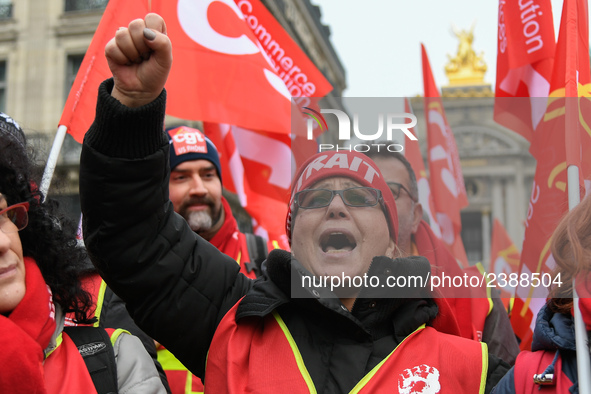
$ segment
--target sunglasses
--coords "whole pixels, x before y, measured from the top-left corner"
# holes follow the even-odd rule
[[[399,197],[401,192],[401,190],[403,190],[408,194],[412,201],[417,202],[418,202],[418,198],[417,198],[406,188],[401,184],[396,182],[386,182],[393,194],[396,201]]]
[[[380,190],[368,187],[355,187],[342,190],[316,189],[307,189],[295,194],[295,201],[298,206],[305,209],[321,208],[330,205],[335,195],[339,195],[345,205],[353,207],[367,207],[374,206],[380,202],[382,196]]]
[[[23,229],[27,226],[28,222],[28,216],[29,202],[24,202],[22,203],[14,204],[0,211],[0,230],[5,233],[17,232]]]

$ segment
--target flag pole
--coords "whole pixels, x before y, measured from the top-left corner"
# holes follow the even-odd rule
[[[58,128],[47,162],[43,175],[40,187],[40,190],[43,196],[43,200],[45,200],[51,181],[54,172],[56,167],[58,158],[66,135],[67,130],[67,126],[61,125]]]
[[[579,393],[583,394],[587,394],[591,393],[591,365],[590,354],[587,345],[588,341],[587,332],[582,316],[579,305],[579,298],[576,292],[575,285],[575,280],[573,277],[573,304],[575,337],[577,360],[577,372],[579,389]],[[579,167],[572,165],[567,168],[568,184],[568,194],[569,210],[573,209],[580,203],[579,176]]]

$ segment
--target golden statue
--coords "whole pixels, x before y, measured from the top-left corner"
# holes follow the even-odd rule
[[[467,85],[479,85],[483,83],[487,66],[483,58],[484,54],[481,52],[478,56],[472,47],[474,37],[473,32],[475,23],[473,23],[469,31],[457,29],[452,23],[452,31],[459,40],[459,44],[456,56],[453,57],[448,54],[449,61],[445,66],[446,74],[449,80],[450,86]]]

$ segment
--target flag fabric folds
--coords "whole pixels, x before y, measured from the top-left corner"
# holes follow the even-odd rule
[[[291,164],[290,137],[284,135],[247,130],[234,126],[204,122],[204,131],[216,146],[219,152],[225,189],[236,194],[239,199],[240,203],[254,220],[254,232],[266,239],[278,244],[269,246],[289,249],[289,244],[285,234],[285,222],[289,200],[291,179]]]
[[[464,267],[468,267],[468,262],[460,234],[461,230],[461,221],[460,210],[468,205],[467,197],[457,148],[454,135],[447,121],[439,92],[435,83],[425,48],[421,44],[422,56],[424,91],[424,108],[427,124],[428,156],[431,190],[433,197],[437,221],[441,230],[441,237],[452,253],[461,263]]]
[[[277,246],[289,249],[284,233],[284,227],[293,161],[303,159],[299,157],[304,146],[307,154],[316,153],[316,141],[303,141],[301,136],[289,136],[292,129],[292,117],[298,114],[301,106],[311,105],[332,90],[331,85],[313,63],[259,0],[239,1],[226,0],[202,1],[177,0],[173,1],[153,0],[149,11],[149,2],[142,0],[110,0],[81,66],[60,120],[60,125],[66,125],[70,134],[80,143],[94,116],[98,84],[111,75],[103,52],[105,46],[120,26],[127,26],[132,19],[143,18],[148,11],[159,13],[166,21],[168,35],[173,43],[173,64],[167,83],[167,114],[183,119],[204,121],[204,130],[217,146],[222,156],[224,187],[238,195],[241,203],[254,219],[256,232],[277,242]],[[292,150],[292,140],[298,141]]]
[[[497,70],[495,92],[494,121],[518,133],[531,142],[534,131],[543,116],[550,87],[550,79],[554,59],[555,45],[552,11],[550,0],[529,1],[525,2],[499,0],[497,55]]]
[[[584,185],[591,177],[591,157],[582,156],[582,152],[589,151],[591,141],[590,132],[591,116],[589,110],[589,88],[591,84],[589,57],[587,5],[585,0],[566,0],[564,3],[547,105],[544,115],[535,131],[531,144],[530,151],[537,161],[536,172],[529,205],[525,236],[521,258],[520,273],[528,275],[550,273],[555,265],[550,249],[551,236],[561,218],[568,210],[567,179],[567,165],[574,164],[580,168],[580,189],[584,191]],[[535,322],[532,318],[544,303],[548,293],[548,287],[523,286],[521,282],[516,291],[516,303],[511,318],[516,334],[522,338],[528,338]],[[529,342],[522,340],[521,346],[524,350],[529,346]],[[518,298],[521,306],[517,308]]]
[[[295,52],[293,40],[285,41],[286,33],[275,26],[264,32],[261,24],[253,31],[250,26],[255,15],[249,14],[248,20],[232,0],[201,1],[181,0],[172,1],[152,0],[150,10],[163,16],[167,24],[167,33],[173,43],[173,64],[166,87],[168,93],[167,114],[184,119],[233,124],[250,129],[285,134],[290,134],[291,93],[300,93],[304,96],[327,93],[332,88],[301,50]],[[59,124],[67,126],[70,134],[80,143],[93,118],[98,84],[111,75],[104,54],[104,47],[120,26],[127,26],[130,21],[136,18],[143,18],[148,11],[148,2],[141,0],[111,0],[106,9],[72,87]],[[290,55],[286,56],[284,52],[290,48]],[[267,56],[266,49],[275,57]],[[286,86],[285,82],[290,83],[291,91]],[[267,26],[271,25],[267,17]]]
[[[435,215],[435,208],[430,186],[418,141],[413,141],[407,138],[404,151],[405,157],[409,162],[415,173],[419,195],[418,197],[423,209],[424,215],[428,216],[430,228],[436,236],[441,239],[441,231]],[[412,109],[408,98],[405,98],[405,113],[412,113]],[[414,128],[410,128],[409,131],[418,138]]]

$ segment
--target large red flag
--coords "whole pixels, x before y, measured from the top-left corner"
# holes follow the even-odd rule
[[[467,268],[468,262],[460,235],[461,229],[461,221],[460,210],[468,205],[461,167],[455,139],[446,118],[440,95],[435,83],[425,48],[421,44],[422,56],[424,89],[425,93],[424,103],[424,109],[427,122],[428,155],[431,189],[435,205],[437,221],[441,229],[442,239],[450,249],[453,255]]]
[[[251,129],[264,130],[285,134],[290,133],[290,92],[275,71],[277,66],[266,55],[265,50],[251,29],[237,5],[231,0],[166,0],[151,0],[151,10],[163,16],[167,24],[168,34],[173,43],[173,64],[166,87],[168,92],[167,114],[186,119],[230,123]],[[148,0],[111,0],[106,8],[98,28],[83,61],[60,120],[60,125],[65,125],[77,141],[81,141],[94,116],[97,88],[100,82],[110,75],[104,54],[104,48],[119,26],[126,26],[133,18],[143,18],[148,11]],[[309,79],[312,75],[297,69],[296,63],[306,69],[305,61],[295,57],[290,59],[282,58],[278,65],[282,68],[292,65],[287,73],[292,79],[293,84],[299,83],[304,93],[309,92],[321,93],[327,86],[320,80],[313,88]],[[270,51],[283,51],[279,37],[273,43]]]
[[[552,11],[550,0],[539,0],[534,3],[511,0],[499,0],[498,31],[497,71],[495,93],[494,121],[520,134],[531,142],[533,133],[543,116],[549,91],[555,45]]]
[[[591,157],[581,155],[581,151],[588,151],[591,142],[588,125],[591,124],[591,114],[589,110],[589,88],[591,84],[589,61],[587,6],[585,0],[566,0],[564,3],[551,83],[551,91],[544,117],[535,132],[530,151],[537,161],[536,173],[526,223],[526,229],[521,261],[520,272],[531,278],[532,274],[544,275],[552,270],[555,265],[550,249],[550,238],[559,221],[568,210],[567,187],[567,143],[571,150],[569,163],[575,163],[581,167],[581,177],[586,180],[590,179]],[[511,320],[517,335],[527,338],[530,331],[519,332],[517,327],[525,328],[524,319],[534,316],[543,304],[548,293],[548,286],[524,285],[521,281],[515,293],[524,304],[519,310],[515,307]],[[530,343],[522,341],[522,350],[528,347]],[[530,320],[529,329],[533,329],[534,321]]]
[[[273,65],[274,69],[286,84],[294,101],[291,136],[261,132],[223,124],[204,122],[205,131],[219,148],[224,168],[224,187],[238,195],[241,203],[253,219],[255,232],[270,240],[270,247],[290,248],[284,232],[291,176],[292,172],[311,155],[317,152],[317,145],[314,140],[308,141],[302,134],[304,123],[297,117],[301,107],[316,106],[320,96],[326,95],[333,88],[306,55],[258,0],[235,0],[250,27]],[[296,135],[294,130],[300,130],[300,135]]]

